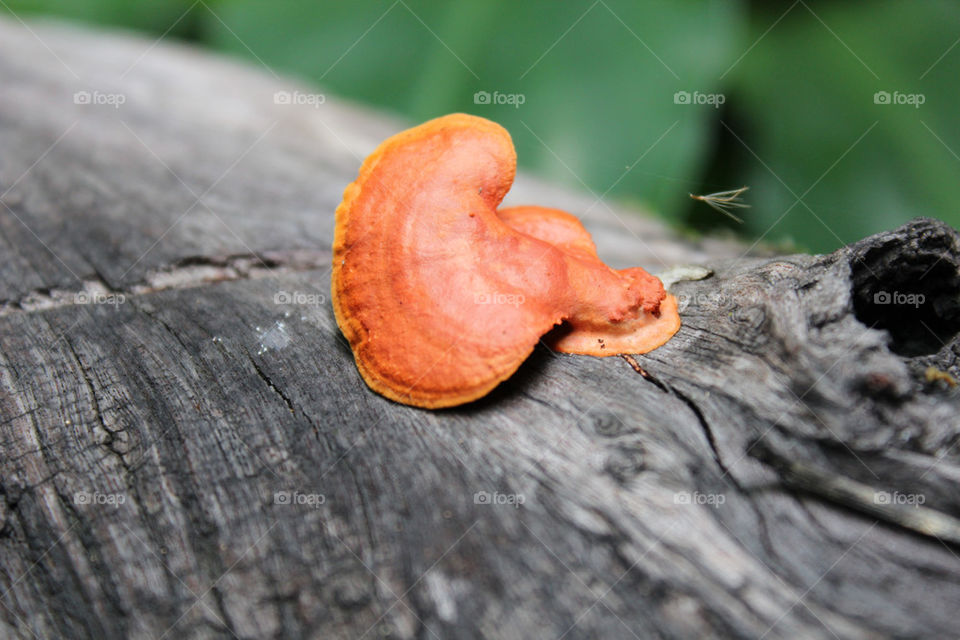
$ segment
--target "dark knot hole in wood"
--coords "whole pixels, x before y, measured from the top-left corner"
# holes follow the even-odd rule
[[[960,329],[960,267],[955,253],[948,250],[954,239],[943,233],[926,233],[908,242],[890,242],[871,249],[851,259],[852,297],[855,316],[865,325],[887,331],[891,335],[890,348],[897,354],[908,357],[933,354],[951,342]]]

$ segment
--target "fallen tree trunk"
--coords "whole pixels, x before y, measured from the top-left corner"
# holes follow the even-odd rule
[[[394,404],[368,391],[356,372],[327,300],[334,207],[366,152],[401,125],[330,98],[319,108],[276,102],[274,93],[297,88],[284,80],[185,48],[58,27],[0,22],[0,389],[0,567],[0,618],[3,637],[611,638],[680,637],[857,638],[953,635],[960,592],[958,390],[960,239],[949,226],[924,218],[825,256],[763,256],[726,241],[684,241],[651,220],[522,177],[508,200],[563,207],[582,215],[604,258],[618,268],[638,264],[658,273],[681,263],[705,266],[674,277],[685,325],[673,340],[650,355],[624,359],[560,356],[540,347],[515,376],[481,402],[432,413]]]

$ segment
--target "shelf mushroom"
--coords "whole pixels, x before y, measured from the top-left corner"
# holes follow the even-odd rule
[[[680,327],[676,303],[658,280],[639,268],[616,271],[601,263],[589,235],[576,218],[561,211],[536,207],[497,208],[513,181],[517,164],[514,149],[507,130],[486,119],[451,113],[388,138],[363,162],[357,180],[349,185],[337,210],[333,252],[332,301],[336,319],[352,350],[360,374],[371,389],[399,403],[434,409],[459,405],[481,398],[516,371],[544,334],[564,323],[548,340],[557,351],[600,356],[647,352],[665,343]]]

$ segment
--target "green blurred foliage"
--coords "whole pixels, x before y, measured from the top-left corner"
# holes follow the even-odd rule
[[[960,6],[952,0],[932,0],[926,3],[829,1],[631,0],[463,0],[454,4],[423,0],[370,0],[317,2],[313,0],[4,0],[18,16],[49,15],[133,29],[199,43],[302,78],[334,93],[393,110],[416,122],[455,110],[494,118],[512,131],[522,166],[603,197],[639,201],[678,225],[697,229],[728,228],[749,238],[792,242],[823,252],[921,214],[960,224],[957,205],[960,134],[954,114],[960,58],[957,42]],[[751,186],[742,227],[687,196],[743,186]],[[922,106],[874,103],[877,91],[923,94]],[[724,95],[723,105],[675,103],[677,91]],[[476,92],[522,95],[523,105],[475,103]]]
[[[938,217],[960,227],[960,129],[956,112],[960,97],[960,4],[954,2],[890,3],[825,2],[795,7],[724,79],[723,87],[735,109],[729,124],[763,162],[759,161],[735,139],[728,145],[737,174],[719,169],[715,176],[750,184],[754,207],[748,216],[750,231],[759,236],[789,210],[768,237],[794,239],[821,251],[901,223],[917,215]],[[789,3],[754,15],[751,33],[761,33],[789,7]],[[875,103],[876,92],[923,95],[923,105]],[[801,195],[804,203],[789,209]]]
[[[198,12],[194,13],[191,9],[195,2],[183,0],[5,0],[1,8],[5,8],[22,18],[37,15],[47,15],[100,24],[130,28],[158,34],[166,32],[175,37],[191,38],[193,34],[190,27],[203,17]]]

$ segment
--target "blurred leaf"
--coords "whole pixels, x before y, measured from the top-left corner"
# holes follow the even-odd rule
[[[131,28],[154,32],[159,35],[169,30],[172,35],[187,38],[192,36],[193,17],[200,8],[190,11],[195,4],[193,0],[139,0],[135,2],[128,0],[4,0],[9,10],[24,18],[39,14],[47,14],[94,23]]]
[[[400,111],[416,122],[457,110],[492,118],[507,127],[515,139],[521,164],[581,189],[585,185],[599,194],[644,199],[660,210],[676,209],[695,184],[706,146],[709,124],[717,111],[709,106],[676,104],[673,95],[679,90],[713,93],[723,64],[738,47],[738,27],[745,19],[738,3],[702,0],[680,3],[619,1],[575,2],[494,0],[446,5],[427,1],[329,3],[321,6],[311,2],[262,3],[258,0],[238,0],[223,4],[218,13],[230,29],[211,19],[210,38],[220,47],[249,57],[248,47],[269,65],[302,75],[331,88],[334,92]],[[488,92],[491,103],[475,103],[476,92]]]
[[[416,122],[456,110],[474,113],[502,122],[514,136],[521,165],[599,196],[644,201],[669,220],[683,220],[697,229],[725,227],[745,235],[825,251],[919,215],[937,216],[959,227],[960,134],[953,111],[958,99],[960,5],[948,0],[908,3],[886,0],[869,3],[825,1],[621,0],[432,2],[428,0],[365,0],[317,3],[311,0],[140,0],[5,0],[10,10],[25,18],[42,14],[143,30],[152,36],[195,40],[325,87],[332,92],[393,110]],[[723,191],[749,185],[744,226],[736,224],[686,194]],[[875,104],[875,92],[923,95],[923,105]],[[490,95],[490,103],[474,102],[479,91]]]
[[[960,72],[960,46],[948,51],[957,41],[960,6],[951,2],[905,3],[890,0],[863,5],[856,3],[811,3],[809,11],[801,2],[752,49],[730,73],[732,101],[737,118],[731,129],[756,152],[759,160],[742,148],[730,148],[725,156],[743,159],[743,182],[751,186],[750,232],[775,240],[787,237],[815,250],[826,251],[920,215],[938,217],[956,226],[960,223],[958,174],[960,170],[960,131],[956,125],[956,108],[960,94],[956,80]],[[905,104],[875,104],[874,96],[879,91],[921,94],[925,101],[918,107]],[[761,36],[789,5],[753,21],[754,41]],[[803,200],[813,211],[794,201],[809,190]]]

